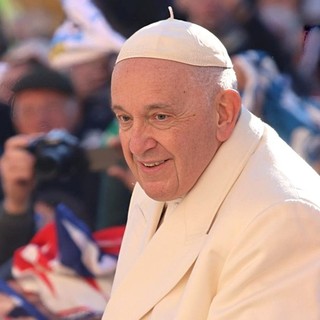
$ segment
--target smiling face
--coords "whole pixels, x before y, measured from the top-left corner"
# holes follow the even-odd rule
[[[120,137],[124,154],[127,162],[137,180],[148,195],[155,200],[165,201],[174,199],[185,195],[195,184],[215,154],[221,143],[219,137],[217,124],[219,120],[217,109],[216,95],[210,95],[207,87],[196,76],[195,67],[188,66],[180,63],[155,59],[137,58],[125,60],[116,65],[112,81],[112,105],[120,125]]]

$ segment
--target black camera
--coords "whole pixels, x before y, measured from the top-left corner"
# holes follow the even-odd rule
[[[56,129],[32,141],[27,148],[36,158],[35,169],[36,178],[41,181],[46,180],[59,179],[66,180],[75,175],[83,173],[87,171],[89,167],[89,161],[85,150],[81,147],[77,138],[64,130]]]

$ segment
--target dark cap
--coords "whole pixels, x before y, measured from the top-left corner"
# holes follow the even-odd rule
[[[46,89],[56,91],[63,93],[67,95],[74,95],[75,91],[72,83],[70,79],[65,75],[55,70],[42,66],[38,66],[33,68],[20,78],[13,86],[12,91],[16,94],[29,89]]]

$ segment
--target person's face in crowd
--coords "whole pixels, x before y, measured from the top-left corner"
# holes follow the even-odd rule
[[[68,71],[68,73],[71,78],[77,92],[78,96],[82,99],[86,98],[94,93],[98,90],[106,87],[106,83],[110,82],[111,64],[111,59],[113,63],[114,59],[110,56],[104,55],[90,61],[72,66]]]
[[[120,124],[120,138],[126,160],[135,177],[145,191],[151,198],[164,201],[173,199],[183,196],[192,188],[211,160],[222,142],[230,133],[224,124],[225,114],[219,114],[217,103],[219,94],[210,96],[208,92],[213,84],[207,84],[206,90],[192,71],[196,68],[179,63],[155,59],[138,58],[125,60],[116,65],[113,75],[111,88],[112,96],[112,105]]]
[[[65,129],[70,132],[74,130],[79,120],[79,109],[76,101],[68,96],[62,93],[56,91],[40,89],[28,89],[17,94],[14,101],[13,108],[13,122],[18,132],[23,134],[46,133],[53,129]]]

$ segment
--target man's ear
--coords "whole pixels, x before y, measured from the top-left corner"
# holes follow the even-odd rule
[[[217,111],[218,115],[217,120],[217,137],[218,141],[223,142],[227,140],[231,135],[239,116],[241,107],[241,99],[239,94],[236,90],[228,89],[222,91],[219,95],[217,103]]]

